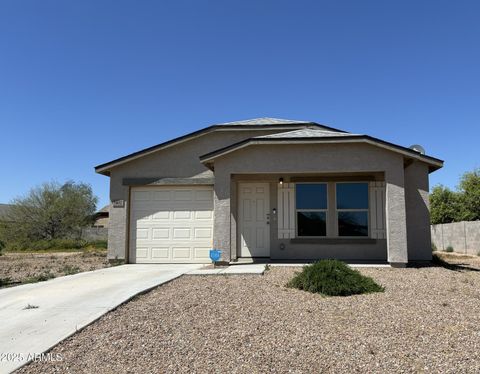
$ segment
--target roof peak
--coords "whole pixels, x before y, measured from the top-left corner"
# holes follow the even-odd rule
[[[320,128],[306,128],[285,132],[277,133],[265,135],[255,137],[255,139],[268,138],[321,138],[329,137],[348,136],[362,136],[359,134],[354,134],[346,132],[340,131],[329,130]]]
[[[258,117],[260,118],[255,118],[236,121],[221,123],[215,125],[225,126],[246,125],[272,125],[295,124],[301,124],[314,123],[311,121],[297,120],[287,119],[268,117]]]

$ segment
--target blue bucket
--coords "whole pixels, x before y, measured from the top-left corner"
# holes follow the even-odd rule
[[[221,253],[222,251],[217,249],[213,249],[209,251],[209,256],[212,261],[213,262],[217,262],[221,257]]]

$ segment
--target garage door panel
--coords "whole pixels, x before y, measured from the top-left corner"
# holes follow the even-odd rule
[[[146,211],[138,210],[140,211],[135,211],[133,215],[133,221],[135,222],[150,221],[152,217],[150,212]]]
[[[190,228],[173,228],[173,235],[172,239],[174,240],[178,240],[191,239],[191,232]]]
[[[213,201],[213,191],[209,190],[203,190],[199,191],[195,191],[195,201],[205,201],[209,202]]]
[[[167,260],[169,259],[170,249],[167,247],[163,247],[159,248],[153,247],[151,250],[152,255],[152,259],[156,259]]]
[[[192,187],[168,187],[132,188],[131,225],[132,231],[131,244],[137,262],[142,263],[210,263],[209,252],[213,244],[213,188],[204,186],[196,186]]]
[[[209,228],[195,228],[194,231],[194,238],[197,239],[212,239],[213,237],[213,231],[212,229],[208,227]]]
[[[167,220],[167,222],[170,218],[170,212],[168,211],[159,211],[152,213],[152,220],[157,221],[163,221]]]
[[[191,220],[192,218],[192,212],[190,211],[174,211],[173,214],[173,219],[176,220]]]
[[[158,190],[153,192],[153,200],[158,201],[167,201],[171,200],[172,191],[168,190]]]
[[[195,247],[194,250],[194,255],[196,259],[204,259],[209,260],[209,252],[211,248],[209,247]]]
[[[153,240],[162,239],[160,240],[166,239],[170,239],[170,231],[172,231],[168,228],[153,228],[152,231],[152,238]]]
[[[174,200],[177,201],[192,201],[193,199],[193,191],[191,190],[178,190],[174,191]]]
[[[151,200],[151,193],[148,191],[134,191],[132,195],[132,200],[138,202],[143,201],[147,201]]]
[[[172,259],[177,259],[182,260],[191,259],[191,247],[173,247],[172,250]]]
[[[141,240],[144,239],[149,239],[150,237],[150,230],[148,229],[137,229],[136,231],[136,235],[137,239]]]
[[[195,219],[200,220],[212,220],[213,218],[213,212],[208,210],[201,210],[199,211],[195,211]]]
[[[148,248],[141,247],[137,247],[136,251],[136,255],[137,259],[144,259],[148,258],[149,250]]]

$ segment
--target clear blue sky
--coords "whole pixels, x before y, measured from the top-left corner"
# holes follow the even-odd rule
[[[96,1],[2,0],[0,6],[0,202],[6,202],[44,181],[71,179],[91,183],[103,206],[108,200],[108,178],[94,173],[93,166],[215,123],[264,116],[312,120],[356,133],[364,133],[406,146],[416,143],[424,145],[428,154],[446,160],[444,169],[431,174],[431,185],[439,183],[454,187],[460,174],[480,165],[480,1],[280,1],[198,1]]]

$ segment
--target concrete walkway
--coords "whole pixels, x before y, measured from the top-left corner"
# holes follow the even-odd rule
[[[243,264],[241,265],[235,265],[226,267],[214,268],[205,268],[191,271],[186,274],[188,275],[236,275],[253,274],[262,275],[265,270],[265,264]]]
[[[202,267],[202,265],[125,265],[62,277],[44,282],[14,287],[0,290],[0,373],[8,373],[20,367],[31,359],[33,355],[43,353],[61,341],[136,295],[191,271]]]

